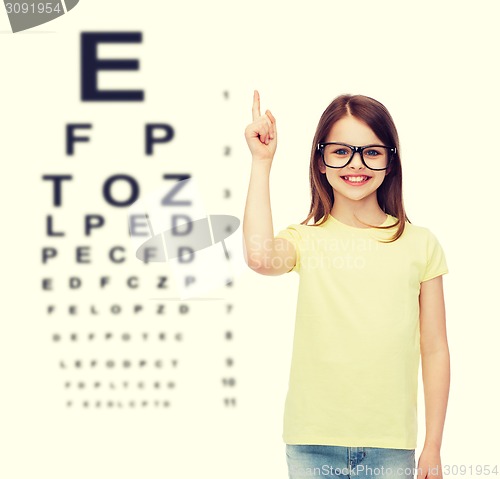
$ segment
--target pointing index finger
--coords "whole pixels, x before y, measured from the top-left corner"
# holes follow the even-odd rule
[[[259,94],[257,90],[254,90],[254,94],[252,110],[252,118],[254,122],[257,119],[261,116],[260,111],[260,98]]]

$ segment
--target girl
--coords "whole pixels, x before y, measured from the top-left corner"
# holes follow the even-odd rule
[[[259,93],[254,91],[253,121],[244,132],[252,157],[251,175],[243,223],[245,259],[251,269],[265,275],[279,275],[293,270],[300,275],[291,369],[285,406],[283,430],[290,479],[320,475],[330,477],[386,477],[391,476],[442,479],[440,451],[449,390],[449,354],[446,335],[442,275],[448,272],[444,253],[437,239],[429,229],[411,224],[405,213],[402,196],[402,176],[398,135],[390,114],[382,104],[370,97],[343,95],[333,100],[321,116],[312,145],[309,171],[312,200],[308,216],[302,223],[290,225],[274,236],[270,204],[269,175],[277,144],[276,120],[269,110],[261,116]],[[415,471],[415,452],[417,437],[417,390],[420,355],[425,398],[426,433],[424,446]],[[306,225],[312,217],[315,224]]]

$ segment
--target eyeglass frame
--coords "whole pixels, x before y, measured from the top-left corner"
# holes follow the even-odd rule
[[[361,160],[364,166],[371,170],[378,171],[382,171],[387,169],[390,165],[393,158],[397,151],[396,147],[390,147],[383,145],[376,144],[372,144],[364,146],[355,146],[343,143],[337,142],[320,142],[317,144],[317,148],[321,153],[322,159],[325,166],[338,169],[346,167],[353,159],[355,154],[359,152]],[[352,153],[348,161],[342,166],[335,166],[329,165],[325,162],[324,155],[324,147],[331,144],[344,146],[350,148]],[[372,168],[367,165],[364,159],[363,154],[364,150],[371,147],[382,147],[386,149],[390,152],[387,164],[385,168]]]

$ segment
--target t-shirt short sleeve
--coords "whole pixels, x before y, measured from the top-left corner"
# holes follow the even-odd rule
[[[300,274],[300,263],[301,257],[300,250],[300,246],[302,239],[302,237],[300,229],[300,225],[292,224],[287,227],[287,228],[280,231],[274,236],[277,238],[283,238],[289,241],[294,245],[296,253],[296,263],[294,267],[290,270],[288,272],[294,271]]]
[[[426,267],[421,282],[429,280],[441,275],[448,273],[448,268],[446,258],[443,249],[435,235],[429,230],[427,230],[427,256]]]

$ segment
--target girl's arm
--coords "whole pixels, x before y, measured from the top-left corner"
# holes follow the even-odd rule
[[[422,375],[424,387],[425,403],[426,433],[423,451],[419,461],[419,468],[423,468],[423,475],[417,477],[442,477],[440,458],[440,452],[450,385],[450,359],[446,331],[446,319],[442,275],[421,283],[420,298],[420,345],[422,361]],[[429,468],[438,468],[438,475],[428,473]]]
[[[292,269],[296,261],[296,253],[293,244],[283,238],[274,238],[270,201],[269,180],[271,166],[277,145],[276,120],[268,109],[265,115],[260,115],[260,99],[257,91],[255,91],[252,111],[253,121],[245,130],[245,137],[252,154],[251,174],[243,222],[244,250],[246,262],[251,269],[262,274],[271,275],[277,275],[282,274]]]

